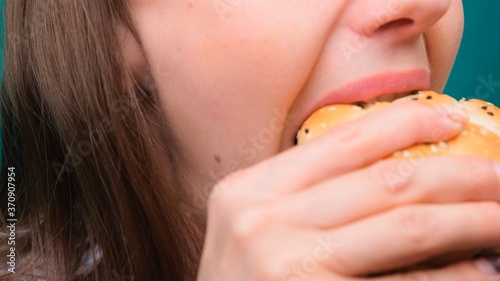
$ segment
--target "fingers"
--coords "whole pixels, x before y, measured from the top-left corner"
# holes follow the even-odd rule
[[[327,260],[327,265],[335,272],[349,276],[360,276],[371,273],[376,269],[381,272],[387,270],[395,269],[410,265],[444,253],[471,249],[488,248],[500,244],[500,204],[491,203],[471,203],[443,205],[417,205],[401,207],[345,226],[324,235],[335,241],[336,248],[331,253],[330,259]]]
[[[276,213],[282,214],[285,219],[304,225],[328,229],[374,214],[388,210],[401,205],[419,203],[444,203],[485,200],[490,201],[500,201],[500,176],[495,168],[495,164],[485,159],[473,157],[430,157],[421,159],[407,160],[387,160],[319,184],[312,188],[291,195],[276,203]]]
[[[478,281],[489,281],[500,280],[500,275],[495,268],[493,263],[498,263],[498,261],[492,260],[493,261],[480,260],[476,261],[467,261],[451,265],[443,268],[421,271],[397,274],[375,278],[368,279],[371,281],[415,281],[419,280],[432,281],[467,281],[471,280]],[[366,279],[359,279],[362,280],[368,280]]]
[[[311,142],[291,149],[272,159],[263,162],[254,169],[260,169],[261,174],[273,175],[273,177],[265,177],[254,187],[274,195],[281,195],[295,191],[332,177],[363,167],[389,155],[396,151],[410,146],[416,143],[446,140],[456,135],[467,121],[467,116],[441,107],[435,107],[421,103],[403,102],[388,106],[385,110],[380,110],[354,121],[340,126]]]

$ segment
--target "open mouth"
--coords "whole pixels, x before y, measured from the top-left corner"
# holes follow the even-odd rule
[[[386,106],[387,104],[399,99],[411,96],[415,99],[419,93],[424,94],[417,90],[416,90],[392,94],[380,95],[368,100],[351,103],[330,104],[322,107],[316,110],[306,120],[298,131],[295,137],[294,144],[295,145],[302,143],[314,137],[314,135],[320,135],[324,133],[334,126],[357,118],[380,106]]]
[[[352,107],[358,110],[379,103],[385,103],[389,102],[430,89],[431,84],[430,77],[430,73],[428,69],[417,68],[412,70],[382,73],[360,79],[344,85],[328,92],[320,98],[311,102],[304,106],[304,109],[300,111],[294,119],[294,123],[284,136],[285,143],[293,145],[296,134],[303,125],[306,120],[315,112],[329,105],[340,105]]]
[[[381,95],[366,101],[361,101],[354,104],[358,105],[364,107],[364,106],[373,104],[377,102],[391,102],[397,99],[411,95],[416,94],[420,91],[418,90],[412,90],[414,91],[410,91],[401,93],[391,94]]]

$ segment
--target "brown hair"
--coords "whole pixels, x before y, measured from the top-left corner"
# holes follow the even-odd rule
[[[27,1],[5,1],[4,68],[1,95],[3,146],[2,174],[0,186],[0,242],[0,259],[5,259],[9,251],[6,243],[9,233],[6,229],[8,167],[15,167],[16,207],[16,273],[0,274],[0,280],[14,280],[21,276],[52,280],[172,280],[194,279],[201,250],[202,228],[182,211],[190,204],[187,195],[178,187],[174,143],[168,134],[159,134],[166,125],[161,119],[162,114],[152,87],[146,87],[135,81],[122,52],[118,26],[125,25],[138,39],[123,0],[53,0]]]

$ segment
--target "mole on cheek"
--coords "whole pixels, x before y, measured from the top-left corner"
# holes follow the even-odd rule
[[[221,159],[220,156],[216,155],[214,155],[214,159],[217,163],[221,163]]]

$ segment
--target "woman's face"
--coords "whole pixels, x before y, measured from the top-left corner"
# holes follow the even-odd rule
[[[294,136],[301,123],[313,110],[326,103],[362,101],[384,94],[392,94],[427,88],[442,92],[452,66],[460,42],[463,25],[462,4],[460,0],[260,0],[215,0],[201,1],[135,0],[130,7],[143,47],[142,52],[132,39],[124,44],[129,61],[134,64],[138,77],[150,74],[156,83],[156,89],[170,127],[180,146],[179,151],[182,166],[189,175],[192,184],[204,188],[212,186],[216,180],[236,169],[243,168],[293,146]]]

